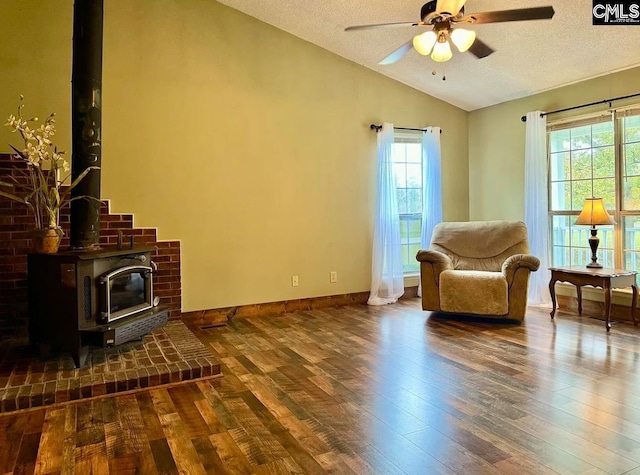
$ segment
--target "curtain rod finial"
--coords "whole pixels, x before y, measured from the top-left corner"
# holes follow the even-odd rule
[[[526,116],[527,115],[523,116],[522,115],[521,120],[522,122],[526,122],[527,119]]]
[[[382,130],[382,125],[371,124],[370,127],[371,130],[375,130],[377,133],[381,128]]]

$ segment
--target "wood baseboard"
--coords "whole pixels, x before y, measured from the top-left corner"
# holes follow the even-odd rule
[[[592,300],[586,300],[583,296],[582,303],[582,315],[593,318],[604,320],[605,314],[604,303]],[[578,308],[577,297],[560,295],[557,295],[557,301],[559,310],[578,314]],[[613,303],[611,307],[611,319],[622,321],[627,321],[632,322],[631,309],[629,306],[617,304]],[[636,318],[640,318],[640,314],[636,309]]]
[[[234,318],[240,318],[270,316],[309,310],[315,310],[330,307],[337,307],[356,304],[366,304],[369,295],[368,291],[362,292],[284,301],[221,308],[182,313],[180,319],[189,325],[204,328],[224,325]],[[400,298],[416,298],[418,287],[405,287],[405,294]]]

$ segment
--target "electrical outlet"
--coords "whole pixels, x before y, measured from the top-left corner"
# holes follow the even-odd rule
[[[297,287],[299,284],[299,278],[297,275],[293,275],[291,279],[291,283],[292,287]]]
[[[337,279],[338,279],[337,275],[337,271],[331,271],[330,274],[330,283],[337,283]]]

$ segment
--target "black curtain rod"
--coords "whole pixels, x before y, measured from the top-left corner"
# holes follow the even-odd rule
[[[412,128],[398,127],[394,127],[394,130],[399,130],[418,131],[425,132],[427,128]],[[381,128],[382,130],[382,125],[371,124],[370,127],[371,130],[375,130],[378,133]],[[440,133],[442,133],[442,129],[440,129]]]
[[[591,106],[600,104],[604,104],[608,103],[610,108],[612,106],[612,102],[616,101],[640,96],[640,92],[635,94],[625,96],[620,96],[615,98],[598,101],[580,105],[548,112],[539,114],[541,118],[542,117],[549,115],[577,109]],[[522,122],[526,122],[526,116],[522,116],[521,119]]]

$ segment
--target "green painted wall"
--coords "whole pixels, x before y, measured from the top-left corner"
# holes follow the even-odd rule
[[[160,239],[181,239],[184,311],[369,290],[375,193],[375,135],[367,125],[388,120],[402,126],[442,126],[444,210],[445,220],[469,219],[467,113],[211,0],[108,0],[105,9],[103,92],[103,155],[102,196],[111,200],[113,212],[134,212],[136,226],[158,227]],[[24,94],[29,113],[58,112],[59,145],[70,152],[70,99],[72,0],[3,0],[0,4],[0,69],[0,113],[5,117],[17,107],[19,93]],[[0,131],[0,152],[16,139],[5,129]],[[329,271],[338,271],[338,284],[329,284]],[[291,275],[299,275],[300,287],[291,288]]]

